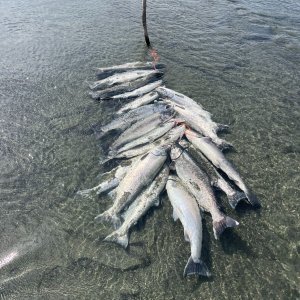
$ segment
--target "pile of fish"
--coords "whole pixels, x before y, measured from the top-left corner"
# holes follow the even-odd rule
[[[222,150],[233,146],[229,143],[218,137],[217,133],[222,130],[226,130],[228,126],[216,123],[211,119],[211,114],[198,103],[185,95],[165,87],[163,81],[164,65],[160,64],[155,66],[150,62],[136,62],[112,67],[98,69],[97,76],[99,80],[90,84],[92,98],[104,101],[117,101],[123,105],[115,114],[116,118],[98,130],[97,137],[102,140],[110,131],[118,132],[118,136],[110,145],[105,162],[115,160],[119,162],[119,166],[110,171],[110,179],[90,189],[78,192],[84,196],[93,192],[99,195],[107,193],[114,199],[113,206],[95,217],[95,221],[110,223],[115,229],[104,241],[115,242],[126,248],[129,243],[129,231],[150,208],[160,204],[160,196],[165,190],[173,208],[173,217],[175,221],[179,219],[183,227],[185,240],[190,242],[191,254],[184,270],[184,276],[194,274],[210,277],[210,271],[201,259],[202,237],[202,212],[210,213],[212,220],[214,236],[217,240],[226,228],[238,226],[238,222],[225,214],[220,210],[215,194],[215,188],[223,191],[227,196],[229,205],[234,209],[242,198],[257,208],[260,204],[256,197],[249,189],[233,166],[225,157]]]

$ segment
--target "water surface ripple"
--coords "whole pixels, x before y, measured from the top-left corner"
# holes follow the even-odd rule
[[[236,151],[227,154],[264,205],[260,211],[247,210],[246,206],[232,212],[222,197],[220,203],[225,211],[240,222],[240,226],[232,231],[226,232],[220,241],[215,241],[211,229],[211,219],[206,216],[204,224],[204,256],[214,276],[211,280],[183,279],[182,272],[189,255],[189,246],[184,240],[181,225],[172,221],[170,204],[164,196],[162,208],[151,211],[132,231],[130,248],[127,252],[115,245],[101,242],[112,228],[94,224],[93,217],[111,205],[111,199],[74,197],[77,191],[98,184],[100,170],[98,162],[102,152],[90,129],[93,124],[109,120],[113,113],[112,108],[91,100],[87,95],[87,82],[94,78],[94,68],[132,61],[148,59],[142,36],[140,1],[80,1],[12,0],[0,2],[0,230],[0,299],[251,299],[299,299],[299,226],[300,80],[300,6],[297,0],[277,0],[255,1],[237,0],[203,1],[187,0],[149,1],[148,8],[150,38],[168,67],[166,78],[167,85],[194,98],[213,114],[217,122],[230,124],[231,130],[226,139],[235,145]]]

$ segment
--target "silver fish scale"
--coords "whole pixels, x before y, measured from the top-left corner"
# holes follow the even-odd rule
[[[175,165],[176,171],[179,177],[187,185],[193,189],[191,191],[195,196],[198,195],[197,200],[199,204],[204,210],[212,212],[217,209],[217,205],[215,197],[213,191],[211,187],[209,178],[207,176],[192,160],[187,154],[188,153],[183,152],[175,161]]]
[[[101,127],[101,131],[106,132],[116,129],[125,129],[135,122],[144,118],[154,113],[166,111],[170,109],[170,107],[165,104],[161,103],[154,103],[156,104],[151,104],[144,106],[138,108],[128,112],[114,120],[108,124]]]
[[[90,89],[95,89],[104,88],[112,86],[116,84],[121,84],[125,82],[128,82],[136,80],[140,78],[146,77],[147,75],[154,74],[159,74],[159,72],[154,70],[140,70],[138,71],[130,71],[122,73],[115,74],[104,79],[95,82],[90,85]]]
[[[120,183],[117,189],[116,199],[112,207],[107,211],[105,213],[110,216],[116,215],[120,213],[126,205],[130,204],[142,189],[146,186],[152,181],[163,165],[165,163],[167,156],[166,154],[167,148],[158,147],[149,153],[150,154],[145,155],[134,164]]]
[[[143,119],[138,121],[131,126],[123,132],[113,144],[112,143],[111,149],[116,149],[129,142],[133,141],[133,140],[138,138],[143,135],[148,133],[153,130],[159,125],[166,120],[170,119],[172,114],[173,114],[172,110],[168,110],[168,111],[160,113],[160,112],[155,113]]]

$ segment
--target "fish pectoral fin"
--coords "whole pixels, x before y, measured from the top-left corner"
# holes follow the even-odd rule
[[[192,275],[195,275],[209,277],[211,276],[211,274],[208,268],[205,263],[201,260],[199,258],[199,262],[194,262],[192,258],[193,257],[190,257],[185,267],[183,275],[184,277]]]
[[[187,232],[185,230],[184,233],[184,238],[186,242],[190,242],[189,236]]]
[[[246,196],[244,192],[236,191],[233,195],[229,195],[227,196],[230,206],[234,209],[235,209],[237,205],[241,200],[246,199]]]
[[[125,248],[127,248],[129,242],[128,233],[122,235],[117,231],[115,231],[104,239],[104,241],[109,242],[113,242],[118,244]]]

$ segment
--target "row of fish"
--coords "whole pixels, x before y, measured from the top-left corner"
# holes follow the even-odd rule
[[[210,113],[194,100],[182,94],[163,86],[163,74],[165,66],[161,64],[155,66],[151,63],[136,62],[107,68],[102,68],[97,71],[98,80],[90,84],[92,98],[100,100],[118,101],[124,105],[116,112],[116,118],[102,127],[97,133],[99,140],[109,133],[117,131],[119,135],[111,144],[106,158],[103,162],[119,159],[120,165],[109,172],[109,179],[90,189],[78,192],[82,195],[88,195],[94,192],[99,195],[108,194],[114,199],[113,205],[107,210],[95,217],[95,221],[110,223],[115,227],[115,231],[105,238],[105,241],[115,242],[126,248],[129,243],[129,231],[149,209],[160,204],[160,196],[165,190],[173,208],[173,217],[175,221],[179,219],[184,229],[184,239],[190,242],[191,254],[184,270],[184,276],[195,274],[210,277],[210,271],[201,259],[202,239],[202,211],[211,214],[214,238],[218,239],[226,228],[238,226],[239,222],[224,214],[219,208],[214,189],[219,189],[227,195],[229,204],[234,209],[243,198],[256,208],[260,205],[258,199],[249,189],[233,166],[225,157],[222,150],[233,146],[229,143],[218,137],[217,133],[228,128],[228,126],[214,122]],[[122,165],[123,160],[127,165]]]

